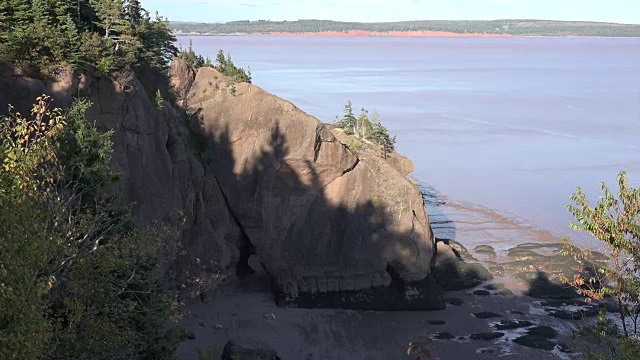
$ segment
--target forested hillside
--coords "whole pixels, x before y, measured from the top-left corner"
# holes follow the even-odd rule
[[[37,69],[44,75],[54,72],[58,67],[69,66],[75,69],[95,68],[99,73],[104,75],[122,71],[133,71],[145,68],[161,73],[167,73],[169,60],[176,54],[175,39],[168,29],[168,21],[157,14],[153,16],[143,9],[138,0],[80,0],[76,1],[58,0],[0,0],[0,61],[9,62],[22,67],[32,67]]]
[[[389,22],[369,23],[347,22],[340,22],[325,20],[271,21],[237,21],[221,24],[181,22],[171,22],[170,28],[177,33],[238,34],[293,33],[338,32],[356,31],[385,32],[430,31],[478,34],[504,34],[516,36],[606,36],[635,37],[640,36],[640,25],[633,25],[609,23],[536,20],[517,20],[475,21],[460,21],[454,20]]]
[[[56,89],[47,89],[46,84],[56,83],[60,75],[68,75],[57,90],[70,88],[80,78],[105,84],[103,89],[132,87],[138,77],[146,77],[154,89],[168,89],[169,61],[177,52],[167,21],[156,14],[153,18],[136,0],[0,0],[0,99],[10,99],[21,108],[22,113],[7,103],[0,103],[0,260],[0,359],[171,359],[184,332],[174,323],[178,314],[175,294],[169,290],[159,270],[161,248],[165,239],[175,237],[176,229],[159,226],[151,228],[139,226],[120,193],[115,194],[107,188],[117,183],[119,175],[112,167],[113,131],[98,131],[95,120],[87,115],[92,105],[87,99],[76,99],[71,107],[64,108],[50,96],[22,98],[27,92],[38,91],[56,93]],[[112,107],[103,110],[116,124],[121,121]],[[23,105],[34,100],[31,112]],[[162,121],[163,115],[157,111],[155,121]],[[115,95],[105,94],[104,99],[113,101]]]

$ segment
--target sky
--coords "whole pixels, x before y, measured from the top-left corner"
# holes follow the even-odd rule
[[[640,24],[640,0],[142,0],[143,6],[152,12],[156,10],[173,21],[222,22],[237,20],[285,20],[314,19],[369,22],[380,21],[424,20],[466,20],[525,19],[576,20],[614,22]]]

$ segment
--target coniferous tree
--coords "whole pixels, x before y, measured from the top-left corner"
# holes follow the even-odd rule
[[[218,71],[223,72],[225,67],[226,67],[226,59],[224,53],[225,52],[221,49],[220,49],[217,54],[216,59],[216,69],[217,67]]]
[[[338,127],[343,129],[346,134],[350,135],[354,134],[357,124],[357,120],[353,112],[353,103],[349,100],[344,108],[344,113],[343,117],[339,122],[335,124]]]
[[[126,0],[124,6],[125,18],[129,21],[131,26],[134,27],[142,22],[142,7],[139,0]]]
[[[382,124],[378,113],[374,112],[371,123],[371,140],[376,143],[383,146],[383,155],[386,159],[387,153],[395,149],[396,137],[391,137],[388,131]]]
[[[368,117],[368,112],[365,108],[361,108],[361,114],[358,118],[356,124],[356,128],[355,132],[358,137],[362,139],[369,140],[369,138],[371,127],[371,122]]]
[[[99,20],[97,24],[104,30],[104,37],[108,38],[112,36],[112,32],[118,27],[122,25],[124,18],[122,0],[97,0],[94,6]]]
[[[66,57],[68,62],[72,65],[76,66],[80,63],[81,59],[80,46],[80,36],[75,23],[72,18],[68,13],[64,18],[64,22],[61,28],[63,31],[63,35],[66,41],[67,46],[66,51]]]

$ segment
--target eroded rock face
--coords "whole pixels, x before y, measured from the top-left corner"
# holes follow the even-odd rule
[[[399,169],[408,169],[370,154],[355,156],[322,124],[293,105],[250,84],[231,84],[229,79],[210,68],[200,68],[189,90],[177,89],[181,93],[187,93],[185,100],[193,117],[192,128],[200,131],[213,142],[206,155],[206,163],[211,167],[233,214],[244,230],[250,243],[248,247],[272,277],[279,301],[284,305],[311,307],[335,307],[394,310],[444,308],[444,302],[431,275],[435,244],[420,192]]]
[[[116,81],[62,71],[56,79],[42,80],[18,72],[9,67],[0,68],[0,104],[12,104],[24,114],[28,114],[34,99],[44,93],[54,97],[53,107],[65,107],[71,105],[73,97],[79,96],[89,99],[93,104],[86,117],[103,130],[113,130],[113,166],[119,173],[120,179],[111,190],[120,194],[123,202],[132,206],[132,213],[143,226],[167,225],[174,229],[183,229],[177,237],[170,237],[163,248],[167,275],[177,285],[184,285],[196,279],[211,279],[214,274],[234,273],[240,254],[239,248],[244,235],[229,210],[212,170],[203,165],[193,152],[188,141],[184,119],[177,110],[168,105],[163,111],[157,111],[139,81],[125,88]],[[5,113],[7,109],[0,109],[0,113]]]
[[[169,239],[163,249],[167,260],[166,273],[180,285],[198,278],[210,278],[214,273],[233,274],[239,269],[263,271],[272,277],[277,300],[284,306],[327,307],[380,310],[419,310],[444,308],[444,302],[431,271],[435,258],[435,243],[420,191],[405,177],[412,169],[411,162],[396,154],[384,159],[373,153],[354,155],[319,121],[291,104],[249,84],[232,84],[228,78],[209,68],[201,68],[197,73],[177,60],[172,67],[176,94],[189,111],[189,117],[169,104],[158,111],[140,82],[135,82],[125,87],[110,79],[64,72],[56,79],[45,81],[16,73],[10,68],[0,68],[0,103],[13,104],[25,114],[34,99],[43,93],[51,94],[59,107],[70,106],[73,96],[87,97],[94,105],[86,116],[102,130],[113,130],[113,164],[122,178],[111,190],[120,194],[124,202],[132,204],[133,215],[144,225],[166,224],[182,230],[178,237]]]

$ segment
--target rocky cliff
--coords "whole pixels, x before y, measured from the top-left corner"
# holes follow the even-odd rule
[[[420,191],[405,177],[412,167],[406,159],[395,155],[386,160],[372,152],[355,154],[344,146],[328,128],[290,103],[249,84],[235,84],[211,68],[200,68],[197,72],[177,60],[172,66],[174,90],[187,113],[173,104],[157,110],[139,81],[125,87],[110,79],[64,72],[52,81],[38,80],[5,67],[0,73],[0,104],[13,104],[24,112],[31,100],[44,92],[55,96],[57,106],[67,106],[79,94],[95,103],[88,115],[101,129],[114,129],[114,165],[123,177],[114,188],[132,207],[134,215],[144,224],[163,223],[181,227],[181,235],[166,245],[167,276],[179,284],[205,284],[215,273],[245,275],[257,271],[270,275],[277,301],[286,306],[392,310],[440,309],[445,306],[432,274],[435,257],[435,243]]]

